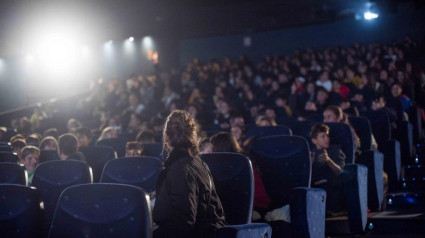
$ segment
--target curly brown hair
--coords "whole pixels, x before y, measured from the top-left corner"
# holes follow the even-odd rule
[[[198,136],[199,126],[189,113],[183,110],[175,110],[167,117],[164,128],[163,135],[164,146],[175,148],[183,149],[188,151],[191,156],[196,156],[199,154],[198,141]]]

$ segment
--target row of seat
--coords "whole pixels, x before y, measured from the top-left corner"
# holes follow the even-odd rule
[[[287,204],[291,205],[292,226],[294,233],[304,237],[318,236],[323,238],[324,232],[324,221],[326,196],[324,191],[319,189],[309,189],[311,170],[310,154],[307,141],[301,137],[293,136],[276,136],[260,138],[253,144],[253,152],[260,158],[259,167],[263,172],[267,192],[272,200],[273,207],[278,207]],[[253,186],[252,169],[248,158],[238,154],[210,154],[202,157],[210,167],[216,184],[219,195],[222,200],[230,224],[241,224],[248,223],[251,219]],[[72,185],[76,183],[90,183],[90,171],[87,171],[88,166],[83,163],[75,161],[55,161],[41,164],[36,170],[33,180],[33,185],[39,188],[44,196],[52,195],[52,191],[56,191],[56,201],[59,196],[60,191],[65,184]],[[107,177],[114,178],[115,182],[130,184],[138,179],[132,176],[143,172],[151,172],[144,180],[148,181],[147,177],[156,176],[152,172],[159,168],[145,169],[141,167],[146,165],[137,166],[134,161],[149,161],[138,158],[127,158],[108,161],[108,163],[114,164],[112,172]],[[366,221],[364,217],[366,205],[360,205],[366,203],[364,190],[359,196],[357,202],[348,202],[355,212],[349,212],[350,220],[358,220],[351,227],[354,232],[362,232]],[[347,184],[357,191],[367,188],[367,184],[359,184],[362,180],[358,178],[366,169],[357,165],[348,166],[344,171]],[[45,199],[46,223],[48,224],[54,210],[53,199]],[[71,166],[80,167],[81,173],[75,171],[67,175],[63,174],[73,170],[55,168],[54,164],[69,168]],[[60,189],[42,189],[49,186],[53,186]],[[234,200],[236,191],[242,192]],[[108,165],[104,171],[106,175]],[[43,176],[37,174],[50,174]],[[346,197],[351,199],[352,195]],[[241,199],[248,202],[241,202]],[[244,187],[242,183],[247,183]],[[48,229],[48,225],[44,228]]]

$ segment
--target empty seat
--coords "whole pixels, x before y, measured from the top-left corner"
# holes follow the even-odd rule
[[[151,219],[149,201],[144,191],[137,187],[129,185],[117,184],[85,184],[73,186],[64,190],[59,199],[52,224],[49,234],[49,238],[99,237],[106,238],[124,237],[131,238],[150,238],[152,234],[151,227]]]
[[[18,163],[18,156],[16,154],[9,152],[4,151],[0,151],[0,162],[17,163]]]
[[[236,153],[218,153],[202,154],[201,159],[207,164],[213,177],[217,193],[222,203],[226,216],[226,221],[232,225],[250,223],[252,214],[254,194],[254,181],[252,167],[250,160],[244,155]]]
[[[93,176],[93,182],[97,183],[98,182],[99,182],[104,168],[106,164],[108,161],[116,158],[116,154],[113,148],[108,146],[90,146],[88,147],[83,148],[79,151],[84,154],[86,161],[90,166],[92,168]]]
[[[285,135],[292,135],[292,133],[291,129],[285,126],[270,126],[260,127],[254,126],[256,127],[251,127],[246,134],[246,137],[251,137],[255,136],[260,137],[266,136]]]
[[[113,148],[116,152],[118,157],[122,157],[125,156],[126,150],[126,145],[127,141],[125,139],[121,138],[106,138],[108,139],[103,139],[95,143],[97,144],[94,145],[99,146],[108,146]]]
[[[150,192],[154,191],[156,187],[156,181],[160,172],[162,169],[162,164],[160,160],[154,157],[143,156],[141,157],[125,157],[112,160],[107,162],[103,171],[100,181],[102,183],[117,183],[133,185],[144,189],[145,191]]]
[[[56,207],[58,199],[64,189],[74,185],[88,183],[92,183],[92,173],[90,168],[86,163],[78,161],[48,161],[50,162],[41,163],[35,170],[32,182],[32,185],[40,190],[44,202],[45,216],[45,225],[44,229],[48,229],[50,227],[50,223],[53,217],[54,211]]]
[[[216,236],[214,237],[219,238],[271,238],[272,236],[272,230],[270,226],[268,224],[264,223],[250,223],[252,224],[235,225],[231,225],[225,226],[217,230]]]
[[[49,161],[56,161],[60,160],[60,158],[58,154],[58,151],[54,150],[42,150],[40,151],[39,162],[41,163]]]
[[[0,184],[18,184],[26,186],[28,185],[28,175],[26,169],[25,171],[25,167],[16,163],[0,163]]]
[[[40,192],[36,188],[28,187],[23,185],[7,184],[0,184],[0,196],[1,200],[0,205],[0,236],[3,237],[26,238],[41,238],[43,234],[42,231],[42,220],[43,214],[41,196]]]

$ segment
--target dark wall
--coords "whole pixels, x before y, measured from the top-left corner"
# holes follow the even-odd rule
[[[237,35],[222,37],[199,39],[191,39],[183,41],[180,46],[180,66],[184,65],[195,57],[198,57],[203,62],[227,56],[234,58],[243,53],[253,60],[258,62],[265,54],[280,55],[285,55],[292,54],[294,50],[310,48],[320,49],[329,46],[349,45],[355,42],[366,43],[375,41],[384,42],[402,39],[406,34],[410,34],[414,39],[422,39],[425,32],[425,11],[413,11],[413,9],[404,9],[401,13],[394,15],[385,15],[371,21],[348,19],[326,24],[281,30],[242,35]],[[251,46],[245,46],[243,40],[249,36],[251,42]]]

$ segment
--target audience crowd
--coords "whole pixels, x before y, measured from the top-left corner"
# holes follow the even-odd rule
[[[365,45],[357,43],[347,47],[326,48],[322,50],[305,49],[288,56],[267,56],[256,64],[243,55],[236,59],[225,58],[204,63],[195,58],[180,70],[162,71],[157,68],[153,76],[134,76],[123,80],[115,79],[92,82],[90,95],[80,99],[75,108],[65,109],[74,113],[63,122],[54,123],[63,127],[51,128],[51,123],[63,108],[36,107],[31,116],[13,119],[7,127],[15,129],[19,134],[10,139],[11,145],[31,177],[37,163],[40,150],[58,150],[61,160],[72,158],[84,161],[77,150],[108,138],[122,138],[128,142],[126,156],[140,156],[143,149],[142,143],[161,142],[164,122],[167,116],[176,109],[185,109],[200,124],[203,137],[200,142],[200,153],[217,152],[233,152],[249,154],[251,140],[244,135],[251,126],[275,126],[287,120],[308,120],[348,123],[347,116],[358,116],[362,111],[384,109],[389,113],[393,132],[397,135],[400,123],[411,119],[417,112],[425,121],[425,68],[420,65],[420,52],[424,47],[406,36],[403,41],[386,44],[372,43]],[[329,145],[329,128],[321,123],[312,127],[313,159],[313,177],[319,188],[321,179],[325,178],[332,180],[340,174],[345,163],[345,154]],[[260,179],[261,172],[255,165],[255,157],[253,161],[256,193],[255,208],[260,215],[264,215],[270,202]],[[0,132],[0,141],[7,134],[4,127]],[[360,142],[354,131],[353,135],[356,145],[360,147]],[[323,162],[330,166],[325,168],[316,162]],[[339,187],[335,182],[331,187]]]

